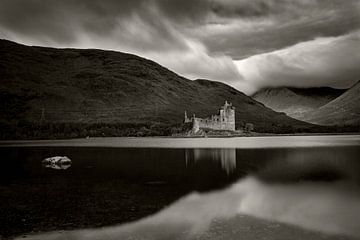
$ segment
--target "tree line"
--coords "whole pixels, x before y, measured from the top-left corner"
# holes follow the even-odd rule
[[[192,123],[187,123],[169,124],[152,122],[146,123],[93,123],[71,122],[47,122],[37,123],[25,121],[13,122],[4,121],[0,120],[0,140],[6,140],[29,139],[56,139],[75,138],[98,137],[136,137],[159,136],[185,135],[192,127]],[[296,133],[341,133],[360,132],[360,126],[325,126],[295,127],[291,125],[274,125],[263,127],[261,127],[254,125],[251,131],[259,133],[289,134]],[[237,129],[241,128],[245,128],[245,126],[237,126]]]

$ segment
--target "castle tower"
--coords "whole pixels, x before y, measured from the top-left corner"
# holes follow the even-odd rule
[[[225,104],[221,107],[220,112],[220,116],[221,128],[225,130],[228,130],[235,131],[235,109],[232,105],[232,104],[225,101]]]
[[[189,119],[187,115],[187,113],[185,110],[184,115],[184,123],[187,123],[192,122],[192,119]]]

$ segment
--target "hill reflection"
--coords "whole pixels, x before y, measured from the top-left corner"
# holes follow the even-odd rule
[[[344,169],[348,169],[348,164],[333,160],[323,160],[320,164],[325,170],[330,169],[342,176],[331,181],[318,180],[292,181],[284,181],[284,176],[279,177],[278,181],[268,181],[261,176],[264,172],[250,174],[224,189],[205,193],[192,192],[157,213],[137,221],[111,227],[63,232],[55,232],[29,236],[28,239],[40,240],[51,239],[58,240],[79,239],[175,239],[216,239],[220,236],[228,236],[224,239],[238,239],[242,237],[246,239],[324,239],[359,239],[360,233],[358,226],[360,219],[360,189],[353,175],[358,175],[358,171],[349,171],[343,175]],[[282,162],[290,172],[299,171],[311,175],[320,168],[311,162],[286,160]],[[266,175],[278,175],[279,164],[275,162],[268,165]],[[214,156],[221,153],[221,151],[203,155],[200,151],[189,152],[195,156]],[[228,231],[220,231],[224,226],[228,226]]]
[[[150,148],[108,148],[62,147],[0,148],[3,157],[0,172],[0,198],[8,200],[0,202],[0,233],[1,237],[19,236],[32,232],[43,232],[55,230],[88,229],[61,233],[53,239],[128,239],[135,235],[148,239],[195,239],[193,235],[187,233],[203,234],[201,239],[212,239],[205,234],[218,229],[213,227],[214,221],[223,218],[222,226],[229,229],[223,232],[222,239],[229,239],[226,234],[241,232],[234,239],[280,239],[297,239],[324,239],[318,235],[307,235],[304,230],[289,229],[289,224],[320,232],[339,234],[360,238],[360,233],[355,225],[360,221],[360,163],[358,159],[360,148],[356,146],[340,146],[336,147],[241,149],[174,149]],[[72,167],[65,171],[42,168],[41,161],[45,156],[69,156],[73,161]],[[275,235],[273,224],[266,221],[282,222]],[[32,239],[49,239],[47,233],[43,236],[37,235]],[[87,232],[93,237],[83,236]]]

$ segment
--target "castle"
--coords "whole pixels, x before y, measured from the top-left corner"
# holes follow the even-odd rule
[[[235,130],[235,107],[232,106],[232,104],[225,101],[225,104],[223,105],[219,111],[219,115],[212,115],[211,117],[203,119],[204,118],[199,118],[195,117],[195,113],[192,118],[188,118],[187,115],[186,110],[185,113],[185,117],[184,122],[187,123],[192,122],[193,126],[192,125],[192,130],[195,134],[196,133],[201,129],[222,130],[236,131]]]

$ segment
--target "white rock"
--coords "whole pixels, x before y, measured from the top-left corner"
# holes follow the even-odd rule
[[[47,168],[58,169],[56,170],[66,169],[70,167],[72,162],[68,157],[64,156],[56,156],[54,157],[46,158],[42,161],[43,165]]]

